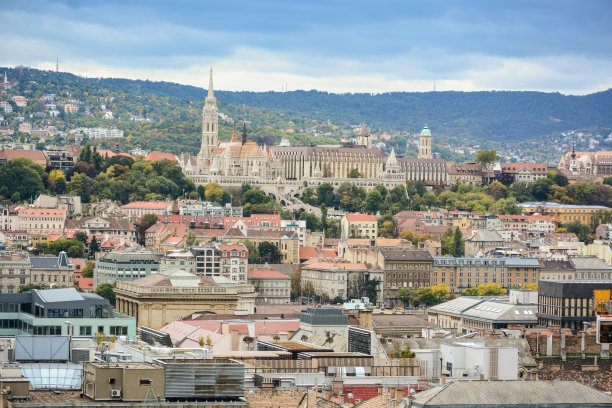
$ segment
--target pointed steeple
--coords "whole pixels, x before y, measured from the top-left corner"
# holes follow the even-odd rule
[[[360,132],[360,136],[364,137],[367,136],[367,128],[365,122],[362,122],[362,127]]]
[[[237,134],[235,124],[233,128],[233,133],[231,141],[233,143],[238,143]]]
[[[246,126],[246,122],[243,122],[243,126],[242,141],[242,145],[244,145],[247,141],[247,135]]]
[[[213,83],[213,70],[211,66],[210,71],[209,83],[207,99],[210,98],[210,99],[214,98]]]
[[[396,155],[393,148],[388,158],[386,163],[387,167],[390,166],[397,166],[397,160]]]

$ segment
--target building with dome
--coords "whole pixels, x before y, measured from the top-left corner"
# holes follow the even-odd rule
[[[312,146],[291,146],[286,143],[275,146],[259,146],[255,141],[249,141],[246,124],[243,125],[242,134],[239,138],[235,129],[230,142],[218,142],[218,120],[219,114],[214,94],[211,68],[208,92],[202,114],[202,141],[200,151],[196,158],[184,152],[178,159],[184,171],[197,186],[215,182],[225,187],[238,187],[245,183],[260,187],[269,193],[295,196],[307,187],[315,187],[324,183],[330,183],[336,187],[346,182],[370,189],[381,184],[388,188],[403,184],[407,181],[420,181],[427,185],[445,185],[448,181],[448,166],[446,160],[433,158],[432,147],[433,136],[426,124],[421,132],[418,158],[397,157],[394,150],[389,154],[373,146],[367,126],[363,123],[356,143],[342,143],[338,145]],[[358,170],[359,178],[350,177],[352,170]]]

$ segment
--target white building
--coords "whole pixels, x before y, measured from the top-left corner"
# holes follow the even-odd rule
[[[292,231],[296,233],[302,246],[306,246],[306,220],[281,220],[281,230]]]

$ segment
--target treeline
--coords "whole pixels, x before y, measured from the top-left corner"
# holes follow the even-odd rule
[[[177,163],[166,160],[149,162],[142,160],[135,160],[130,157],[119,155],[104,159],[95,149],[86,144],[74,166],[66,172],[59,170],[51,169],[47,172],[43,167],[23,158],[14,159],[0,165],[0,201],[4,203],[14,203],[35,198],[42,193],[79,195],[83,203],[105,199],[109,199],[124,204],[135,201],[149,201],[178,198],[184,194],[197,197],[194,184],[185,176]]]

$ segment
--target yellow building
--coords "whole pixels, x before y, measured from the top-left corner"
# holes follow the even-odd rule
[[[525,213],[530,214],[539,213],[551,216],[556,224],[565,224],[569,222],[577,220],[586,225],[594,226],[595,216],[599,213],[604,212],[608,212],[612,209],[604,206],[594,205],[576,205],[562,204],[551,202],[525,202],[525,203],[518,204],[523,207]]]
[[[506,288],[514,288],[532,284],[538,284],[540,273],[540,264],[536,258],[516,258],[512,257],[502,258],[473,258],[434,257],[433,266],[433,272],[431,276],[431,286],[442,284],[447,285],[453,293],[460,293],[463,289],[489,283],[498,284]]]

